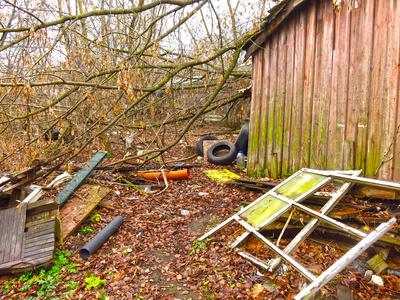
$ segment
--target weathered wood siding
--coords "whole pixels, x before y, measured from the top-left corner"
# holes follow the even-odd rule
[[[358,7],[349,12],[346,5],[335,15],[332,0],[310,0],[291,14],[268,38],[261,49],[253,53],[253,84],[248,165],[249,175],[284,177],[303,167],[322,169],[364,169],[364,176],[400,181],[400,142],[399,131],[400,125],[399,94],[400,72],[400,0],[358,0]]]

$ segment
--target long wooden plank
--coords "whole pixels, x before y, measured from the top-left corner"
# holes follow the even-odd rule
[[[251,111],[249,141],[248,162],[247,167],[248,171],[254,172],[248,175],[257,175],[258,170],[259,133],[260,114],[259,110],[261,99],[262,78],[260,77],[261,73],[261,60],[260,56],[262,55],[261,50],[255,53],[252,59],[252,74],[254,79],[253,82],[252,92]]]
[[[38,246],[26,249],[25,250],[24,257],[24,261],[27,262],[31,259],[28,258],[31,257],[34,259],[37,255],[47,253],[53,253],[54,249],[54,241]]]
[[[23,235],[25,228],[26,210],[27,206],[26,203],[21,203],[21,205],[16,209],[18,209],[18,213],[17,218],[15,221],[15,232],[11,242],[11,250],[10,260],[16,260],[21,258],[23,254],[23,245],[24,247]],[[14,226],[9,226],[12,227]]]
[[[45,264],[49,263],[53,261],[53,252],[49,251],[48,252],[37,254],[34,256],[27,257],[25,261],[24,259],[24,263],[28,264],[32,266],[41,266],[44,264]],[[31,268],[32,267],[28,268],[31,269]]]
[[[291,164],[290,169],[293,174],[302,167],[301,162],[302,162],[301,155],[301,147],[303,115],[304,88],[305,74],[305,64],[306,42],[307,10],[301,10],[297,16],[295,43],[295,48],[293,90],[293,101],[292,124],[293,124],[291,141],[292,147],[292,153],[290,158]]]
[[[2,254],[1,252],[2,257],[0,257],[0,263],[10,262],[10,255],[12,243],[12,238],[14,234],[15,230],[14,231],[14,226],[10,226],[10,224],[14,224],[18,214],[18,209],[16,208],[6,209],[4,223],[5,224],[7,225],[3,227],[2,242],[1,241],[2,246]]]
[[[379,170],[383,155],[381,151],[382,138],[384,131],[388,128],[384,126],[385,103],[386,101],[384,97],[387,92],[385,88],[386,86],[386,77],[382,75],[385,74],[387,67],[387,63],[386,59],[387,53],[387,33],[388,9],[387,4],[383,5],[375,1],[374,26],[374,32],[373,43],[374,45],[372,55],[373,56],[371,74],[371,93],[369,110],[374,113],[369,114],[368,123],[368,143],[367,162],[365,171],[368,177],[372,177],[376,175]]]
[[[25,234],[25,239],[29,239],[35,237],[36,237],[47,234],[50,232],[54,232],[54,228],[55,224],[54,220],[50,220],[43,223],[37,224],[27,228]]]
[[[359,129],[357,137],[356,158],[356,166],[364,170],[364,175],[366,175],[366,166],[369,162],[367,157],[369,150],[368,134],[369,130],[369,123],[368,121],[371,111],[370,103],[372,95],[372,73],[371,71],[373,59],[374,43],[373,44],[374,36],[374,31],[375,9],[374,2],[365,0],[364,17],[364,30],[362,31],[363,39],[362,43],[365,48],[361,72],[366,76],[363,83],[366,87],[366,91],[361,98],[360,104],[361,106],[360,112]],[[367,63],[363,61],[367,59]]]
[[[293,127],[292,122],[292,117],[295,112],[293,106],[294,99],[293,98],[294,94],[293,90],[294,82],[294,62],[296,47],[295,49],[295,44],[297,13],[293,17],[288,20],[285,24],[287,31],[286,49],[287,49],[285,61],[285,88],[284,93],[285,95],[283,108],[284,114],[282,144],[282,154],[280,159],[281,163],[281,172],[280,177],[286,177],[291,174],[291,157],[293,156],[292,149],[292,139],[291,139]]]
[[[338,14],[335,14],[334,31],[333,63],[332,72],[332,78],[331,99],[329,107],[329,118],[328,141],[327,147],[328,149],[328,154],[327,169],[343,169],[343,146],[346,118],[346,104],[348,96],[348,88],[350,84],[348,78],[349,69],[350,65],[349,61],[350,43],[350,19],[351,14],[347,8],[347,3],[343,3],[344,6]]]
[[[48,211],[50,211],[54,209],[58,209],[58,206],[56,202],[51,198],[47,198],[49,199],[45,199],[31,203],[28,204],[27,209],[27,216],[29,216],[43,212]]]
[[[255,140],[253,142],[253,148],[255,151],[255,169],[258,176],[259,170],[259,162],[261,133],[260,130],[262,120],[261,109],[262,102],[263,84],[263,51],[259,51],[254,58],[254,75],[257,76],[257,85],[253,88],[255,88],[254,94],[256,103],[256,109],[254,117],[254,128],[256,132]]]
[[[265,48],[263,51],[263,86],[262,88],[260,114],[261,114],[260,123],[260,131],[259,133],[260,137],[259,141],[258,158],[258,175],[265,175],[267,167],[267,151],[268,131],[268,127],[269,111],[268,111],[270,92],[270,84],[271,62],[271,43],[269,39],[265,44]]]
[[[359,93],[367,87],[361,85],[364,83],[360,77],[359,70],[361,69],[359,65],[360,61],[360,54],[363,50],[363,46],[361,43],[363,37],[360,33],[360,28],[363,24],[361,19],[363,15],[361,9],[356,9],[351,15],[351,20],[350,37],[346,44],[350,45],[349,69],[347,75],[347,80],[349,83],[348,92],[346,96],[346,101],[345,105],[346,111],[346,119],[344,123],[342,123],[345,135],[342,142],[343,146],[343,169],[347,170],[351,170],[355,168],[355,161],[356,143],[358,131],[359,113],[360,103],[362,100],[360,99],[361,93]],[[351,84],[354,82],[358,82],[358,84]],[[361,83],[357,81],[361,79]]]
[[[85,199],[75,197],[71,198],[69,202],[62,208],[60,212],[61,216],[62,234],[62,240],[65,241],[83,222],[93,211],[97,206],[100,201],[112,190],[106,187],[87,185],[83,185],[81,189],[84,193],[89,196]]]
[[[26,271],[32,270],[34,266],[39,268],[43,266],[48,262],[52,262],[53,258],[53,254],[49,252],[47,253],[43,253],[38,255],[34,257],[29,257],[26,262],[22,259],[5,264],[3,269],[0,269],[0,274],[19,273]]]
[[[56,218],[58,214],[58,209],[54,209],[56,210],[42,212],[38,214],[36,214],[32,216],[27,216],[26,218],[26,222],[25,226],[27,227],[31,227],[39,224],[48,222],[49,221],[55,221]]]
[[[385,162],[383,163],[379,178],[390,180],[393,180],[394,176],[394,161],[395,151],[394,143],[396,139],[399,139],[399,130],[396,126],[397,120],[398,98],[399,90],[395,88],[398,87],[398,83],[400,70],[400,47],[399,43],[400,37],[399,5],[394,1],[388,1],[388,29],[387,52],[387,68],[385,76],[386,76],[386,84],[384,97],[388,99],[385,114],[386,126],[383,135],[384,135],[381,150],[384,156],[383,158]]]
[[[25,250],[32,247],[42,245],[49,242],[54,242],[55,239],[54,234],[55,233],[50,233],[46,235],[45,235],[25,241]]]
[[[30,238],[25,240],[25,247],[29,247],[29,246],[34,244],[38,242],[41,242],[49,240],[55,234],[51,233],[49,233],[47,234],[35,237]]]
[[[371,78],[371,64],[372,58],[374,15],[373,1],[364,0],[359,2],[359,7],[351,13],[351,47],[350,58],[348,103],[347,103],[345,140],[353,145],[354,151],[352,157],[346,156],[344,160],[344,167],[356,169],[365,169],[367,147],[368,115],[368,102],[370,99],[371,86],[370,82]],[[359,84],[351,84],[355,82]],[[351,160],[355,161],[352,164]]]
[[[277,88],[276,86],[277,92],[275,106],[275,115],[274,126],[273,128],[274,132],[271,157],[271,177],[276,178],[280,178],[282,174],[282,163],[283,141],[284,126],[285,108],[285,101],[286,97],[285,93],[286,85],[286,57],[287,49],[286,45],[287,39],[287,29],[288,28],[284,27],[279,31],[279,35],[277,36],[278,42],[277,71]]]
[[[302,127],[303,133],[302,132],[301,157],[301,166],[306,167],[310,167],[311,153],[311,138],[313,109],[314,89],[313,90],[315,75],[316,38],[317,8],[318,2],[314,0],[310,2],[310,5],[307,12],[306,44],[305,61],[304,92],[304,99],[302,123]]]
[[[3,239],[5,239],[5,237],[3,233],[3,228],[6,228],[7,224],[5,223],[6,213],[7,210],[0,210],[0,232],[1,236],[0,245],[0,265],[3,261],[4,253],[4,246]]]
[[[316,27],[315,46],[315,61],[314,70],[315,74],[314,81],[312,84],[313,92],[312,109],[312,113],[309,120],[311,120],[311,135],[310,139],[311,143],[310,148],[310,168],[323,169],[323,166],[319,165],[318,144],[318,139],[319,135],[321,110],[321,106],[325,104],[325,99],[322,99],[322,88],[321,84],[322,78],[322,70],[325,66],[325,62],[323,60],[323,55],[324,21],[326,10],[325,12],[326,1],[319,1],[317,5],[317,18],[315,26]]]
[[[276,112],[276,106],[278,94],[278,62],[279,58],[278,45],[279,40],[277,35],[273,35],[270,39],[271,45],[271,64],[270,87],[270,94],[268,106],[269,113],[268,114],[269,117],[268,122],[268,127],[267,154],[266,152],[267,160],[267,164],[268,174],[265,175],[273,178],[272,171],[274,164],[274,160],[276,160],[276,153],[274,153],[275,134]]]
[[[399,131],[400,121],[400,72],[398,72],[397,82],[393,82],[393,89],[397,94],[392,96],[391,101],[395,101],[397,106],[396,107],[396,115],[395,128]],[[393,178],[392,180],[396,181],[400,181],[400,140],[398,137],[394,142],[394,153],[393,164],[394,168],[393,173]],[[400,45],[400,39],[398,31],[400,28],[400,5],[397,5],[397,10],[394,11],[395,16],[394,20],[394,25],[396,29],[395,40],[398,39],[397,45]],[[400,49],[397,49],[398,56],[397,61],[400,61]]]
[[[86,179],[107,155],[107,152],[99,151],[78,173],[64,188],[55,198],[55,201],[60,203],[60,208],[64,206],[67,201],[78,188],[83,184]]]
[[[314,96],[312,122],[312,139],[311,167],[322,169],[326,169],[327,165],[328,119],[328,111],[330,100],[333,44],[333,22],[334,14],[332,2],[326,1],[321,1],[319,5],[317,25],[316,45],[317,43],[315,72],[316,75],[314,83]]]

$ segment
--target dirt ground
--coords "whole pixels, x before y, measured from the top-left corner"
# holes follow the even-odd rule
[[[234,166],[215,166],[196,157],[183,163],[187,165],[202,164],[190,169],[190,179],[170,181],[167,189],[161,194],[144,195],[118,180],[113,182],[104,180],[104,175],[117,177],[121,176],[135,183],[139,180],[134,172],[112,174],[108,171],[96,171],[91,183],[111,187],[112,191],[108,194],[96,211],[101,216],[99,221],[87,219],[81,228],[89,227],[95,232],[84,235],[77,230],[59,249],[71,252],[70,259],[79,264],[77,273],[63,273],[62,280],[47,299],[253,299],[292,299],[304,284],[306,280],[290,267],[275,275],[266,273],[251,264],[228,246],[241,231],[235,224],[211,236],[209,241],[197,242],[198,238],[234,213],[234,209],[240,206],[241,201],[253,201],[263,193],[238,188],[237,186],[220,183],[207,177],[203,171],[213,169],[227,169],[243,177],[245,173]],[[315,299],[337,299],[338,290],[349,289],[354,299],[400,299],[400,285],[397,277],[393,275],[383,275],[385,286],[379,287],[364,274],[365,268],[360,268],[360,264],[352,264],[316,295]],[[298,253],[313,272],[319,273],[341,256],[341,251],[331,247],[304,242]],[[122,216],[125,222],[114,235],[94,254],[86,261],[79,257],[79,249],[117,216]],[[238,132],[219,130],[217,133],[210,131],[190,135],[166,154],[165,160],[185,158],[185,145],[195,145],[201,134],[211,133],[222,139],[234,141]],[[3,299],[25,299],[30,296],[39,299],[34,288],[23,292],[19,291],[23,283],[16,283],[13,289],[5,289],[7,283],[18,277],[10,275],[0,276],[0,294]],[[275,257],[273,253],[263,247],[256,239],[251,239],[243,246],[248,252],[256,253],[266,259]],[[105,279],[107,283],[101,287],[88,290],[85,279],[90,275]],[[62,283],[72,279],[78,282],[78,287],[66,295],[61,295],[65,288]],[[112,156],[116,160],[124,154],[121,149]],[[75,164],[84,165],[85,158]],[[53,191],[49,195],[56,195],[57,191]],[[285,245],[287,241],[283,240],[281,244]]]

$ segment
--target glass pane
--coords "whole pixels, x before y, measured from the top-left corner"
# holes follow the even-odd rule
[[[285,184],[275,191],[284,196],[293,200],[305,193],[326,179],[328,177],[324,176],[305,172],[303,172],[298,175],[290,180],[284,183]]]
[[[241,217],[254,227],[258,226],[277,212],[288,204],[270,195],[268,195],[262,200],[241,214],[240,213],[240,217]]]

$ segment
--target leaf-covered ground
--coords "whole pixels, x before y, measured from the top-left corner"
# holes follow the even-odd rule
[[[59,269],[29,277],[42,279],[38,282],[16,276],[0,276],[0,294],[3,299],[200,299],[292,299],[304,285],[305,279],[289,267],[275,275],[261,271],[230,249],[229,245],[242,230],[234,224],[202,242],[196,241],[200,236],[233,214],[242,201],[253,201],[263,194],[219,183],[206,176],[205,170],[226,168],[242,176],[246,176],[234,166],[218,167],[194,158],[184,163],[189,164],[202,163],[201,167],[192,168],[190,180],[169,181],[168,190],[158,195],[145,195],[120,181],[113,182],[105,180],[103,175],[121,176],[134,182],[138,179],[134,173],[111,174],[104,171],[97,171],[92,183],[112,187],[112,192],[106,197],[93,215],[65,243],[57,254],[69,262],[56,264]],[[318,293],[315,298],[337,299],[338,290],[352,293],[355,299],[400,299],[400,282],[395,275],[381,275],[385,286],[381,287],[371,282],[371,276],[365,276],[365,266],[361,263],[351,265]],[[295,255],[312,272],[319,274],[343,254],[333,246],[319,245],[307,242],[302,244]],[[117,216],[122,216],[125,222],[116,233],[94,254],[86,261],[80,258],[79,249]],[[276,256],[255,239],[250,239],[243,247],[265,260]],[[185,158],[184,145],[196,145],[198,136],[193,135],[166,155],[166,159]],[[46,276],[56,277],[45,293],[39,292]],[[230,133],[219,137],[235,141],[235,135]],[[124,154],[117,152],[113,159],[117,159]],[[82,165],[86,158],[76,163]],[[284,246],[287,241],[283,240],[280,244]],[[26,289],[26,282],[32,284]],[[62,254],[71,253],[67,258]]]

